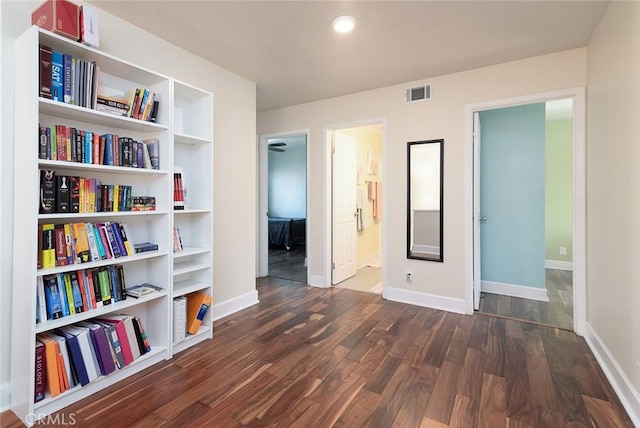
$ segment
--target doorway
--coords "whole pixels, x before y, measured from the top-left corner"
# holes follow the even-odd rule
[[[584,180],[584,90],[576,89],[467,107],[467,123],[473,123],[470,142],[473,177],[466,177],[471,181],[472,221],[473,234],[470,243],[472,264],[468,293],[472,294],[474,308],[488,314],[550,325],[580,332],[584,325]],[[569,114],[557,116],[559,107],[569,105]],[[558,134],[563,134],[562,153],[558,146]],[[524,180],[519,186],[517,179]]]
[[[259,144],[260,162],[259,187],[260,191],[259,212],[259,234],[258,277],[268,276],[307,284],[307,229],[308,185],[308,131],[283,134],[261,136]]]
[[[330,243],[331,255],[330,284],[337,287],[379,294],[383,292],[383,221],[383,178],[382,174],[383,148],[383,123],[377,123],[340,127],[327,131],[327,140],[331,146],[330,168],[331,210],[331,226]]]

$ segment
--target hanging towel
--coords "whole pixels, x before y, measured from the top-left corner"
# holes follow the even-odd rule
[[[363,211],[364,189],[359,188],[357,191],[356,207],[357,219],[356,217],[357,230],[364,230],[363,221]]]
[[[368,194],[367,193],[368,199],[369,200],[373,200],[373,182],[371,181],[367,181],[366,184],[367,184],[367,188]]]
[[[374,210],[373,214],[375,219],[381,220],[382,216],[382,182],[377,181],[373,184],[375,184],[375,195],[374,204],[373,208]]]

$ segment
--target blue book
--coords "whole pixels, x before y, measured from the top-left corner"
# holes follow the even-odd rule
[[[99,255],[102,260],[106,259],[107,257],[103,242],[102,241],[101,236],[95,224],[92,224],[91,232],[92,231],[93,232],[98,250]]]
[[[66,340],[69,356],[76,376],[81,385],[83,386],[89,383],[89,379],[86,367],[77,337],[69,332],[64,327],[58,331]]]
[[[58,276],[58,289],[60,297],[63,314],[64,317],[70,315],[70,312],[68,303],[69,301],[67,297],[66,288],[64,282],[63,274],[61,272]]]
[[[64,73],[63,78],[63,99],[65,103],[72,104],[73,77],[72,62],[72,56],[68,54],[63,54],[63,69]]]
[[[87,164],[91,164],[92,162],[92,155],[93,143],[92,145],[93,139],[93,132],[89,131],[86,131],[85,134],[85,152],[84,150],[85,156],[83,162]]]
[[[64,102],[64,68],[63,57],[62,53],[53,51],[52,54],[52,65],[51,69],[52,73],[52,99],[56,101]]]
[[[62,317],[63,315],[57,279],[55,275],[43,277],[47,312],[48,312],[47,319],[57,319]]]
[[[113,135],[111,134],[106,134],[104,135],[105,139],[105,149],[104,160],[103,164],[113,166],[114,164],[113,140]]]
[[[128,254],[126,248],[125,248],[123,239],[120,230],[120,228],[117,222],[111,222],[110,225],[112,230],[121,256],[127,256]]]

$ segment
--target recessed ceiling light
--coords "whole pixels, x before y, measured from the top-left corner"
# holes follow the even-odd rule
[[[332,25],[335,31],[339,33],[346,33],[351,31],[355,28],[356,20],[353,16],[340,16],[332,20]]]

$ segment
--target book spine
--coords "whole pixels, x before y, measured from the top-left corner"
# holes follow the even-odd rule
[[[72,78],[72,59],[71,55],[67,54],[63,54],[63,99],[65,103],[71,104],[72,87],[73,83]]]
[[[41,44],[39,47],[40,57],[40,70],[39,74],[40,80],[40,86],[39,93],[40,97],[50,99],[52,98],[51,84],[51,80],[52,76],[51,71],[52,51],[50,47]]]
[[[94,228],[92,224],[87,222],[85,225],[85,229],[87,234],[90,252],[91,257],[91,261],[96,261],[101,260],[101,258],[95,233]]]
[[[67,293],[66,286],[62,272],[56,276],[56,281],[60,298],[62,309],[63,317],[71,315],[69,300],[70,302],[70,294]],[[72,302],[72,297],[71,300]]]
[[[45,395],[46,381],[45,382],[46,362],[46,354],[44,345],[40,342],[36,342],[35,353],[35,380],[34,403],[36,403],[44,399]]]
[[[56,213],[70,213],[70,183],[69,176],[63,175],[56,175]]]
[[[56,192],[55,171],[51,170],[41,170],[40,173],[41,180],[40,181],[40,214],[49,214],[55,212],[55,200]]]
[[[118,258],[121,256],[118,245],[109,222],[105,222],[103,225],[105,233],[108,243],[109,247],[114,258]]]
[[[43,233],[42,262],[42,267],[46,269],[48,268],[52,268],[56,266],[56,252],[55,229],[55,224],[43,224],[42,227]]]
[[[49,159],[47,150],[48,146],[47,127],[41,126],[39,128],[38,155],[38,159]]]
[[[54,226],[55,236],[56,260],[56,266],[64,266],[68,264],[67,255],[66,240],[65,235],[64,224],[57,224]]]
[[[55,275],[50,275],[43,278],[44,282],[44,287],[47,311],[47,319],[57,319],[62,317],[63,315],[58,287],[57,280]]]
[[[52,82],[51,86],[52,94],[52,99],[60,102],[64,102],[64,75],[63,56],[60,52],[52,51],[51,78]]]
[[[106,267],[98,269],[98,274],[100,290],[100,293],[102,297],[103,304],[106,305],[110,304],[112,300],[110,288],[109,275]]]

